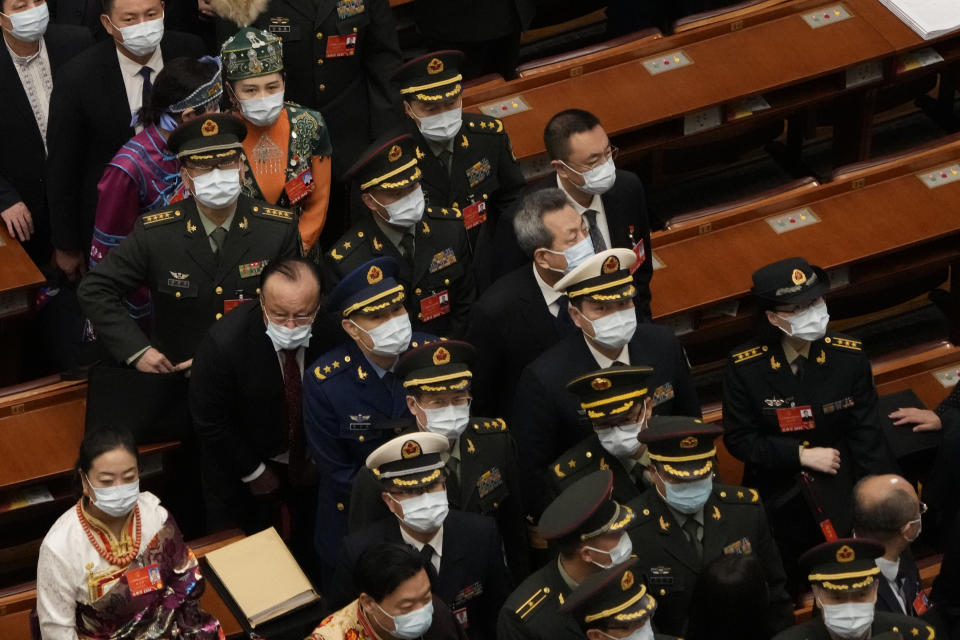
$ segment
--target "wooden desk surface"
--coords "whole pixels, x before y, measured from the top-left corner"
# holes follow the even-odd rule
[[[43,284],[45,280],[42,274],[33,263],[19,242],[8,235],[5,225],[0,224],[0,274],[0,293],[33,287],[37,287]]]
[[[651,285],[653,317],[660,318],[746,296],[751,285],[751,272],[764,265],[791,255],[803,255],[813,263],[829,270],[922,244],[960,232],[960,220],[944,213],[960,209],[960,181],[930,190],[912,173],[821,200],[811,199],[809,205],[822,222],[777,235],[763,218],[652,249],[666,268],[655,270]]]
[[[824,76],[861,62],[881,58],[891,53],[891,45],[860,15],[819,29],[810,29],[800,12],[681,47],[695,64],[651,77],[642,65],[642,60],[634,60],[528,90],[520,94],[531,109],[503,119],[518,159],[528,159],[543,152],[542,130],[547,120],[561,108],[585,108],[596,114],[610,135],[620,134],[717,104]],[[664,54],[674,49],[660,49]]]

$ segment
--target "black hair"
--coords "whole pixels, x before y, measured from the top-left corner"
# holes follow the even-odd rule
[[[852,526],[858,537],[872,538],[882,540],[896,533],[914,517],[916,506],[910,493],[903,488],[892,485],[882,498],[874,500],[862,500],[860,497],[862,486],[872,476],[866,476],[857,482],[853,490]]]
[[[546,150],[551,160],[563,160],[569,156],[569,138],[574,134],[589,131],[601,124],[599,120],[593,113],[579,109],[567,109],[556,114],[551,118],[545,127],[543,137]]]
[[[95,459],[101,455],[118,448],[122,448],[132,454],[139,465],[139,454],[135,437],[128,428],[115,425],[106,425],[86,432],[80,445],[79,454],[76,462],[75,469],[87,475]]]
[[[311,260],[301,257],[289,257],[269,262],[261,273],[260,282],[261,293],[265,289],[265,285],[269,278],[275,275],[281,275],[288,280],[294,282],[299,281],[304,271],[307,271],[316,281],[318,288],[318,297],[319,295],[322,281],[318,268]]]
[[[217,64],[211,60],[203,61],[189,57],[178,57],[164,63],[163,69],[158,73],[154,83],[149,105],[143,106],[139,113],[139,120],[142,125],[159,124],[162,117],[169,107],[183,100],[212,78],[217,70]]]
[[[728,554],[719,556],[707,564],[693,587],[689,609],[690,615],[687,631],[684,637],[689,640],[766,640],[775,634],[768,628],[764,617],[755,613],[766,610],[769,597],[769,591],[762,566],[755,555]]]
[[[107,14],[111,12],[115,2],[115,0],[100,0],[101,7],[102,9],[102,13]]]
[[[424,560],[414,548],[406,544],[383,542],[369,548],[360,555],[354,571],[354,583],[358,592],[367,594],[378,603],[395,591],[401,584],[427,568]]]

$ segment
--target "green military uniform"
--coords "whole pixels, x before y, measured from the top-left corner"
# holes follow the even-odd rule
[[[259,275],[269,261],[298,254],[300,243],[295,216],[291,211],[239,196],[233,216],[229,219],[221,251],[215,251],[211,233],[217,225],[201,214],[193,197],[140,217],[130,235],[83,278],[77,294],[100,339],[116,359],[130,362],[152,345],[174,363],[189,359],[209,327],[231,308],[230,300],[255,298],[259,292]],[[237,117],[217,114],[199,118],[180,126],[169,138],[169,146],[182,160],[207,159],[238,154],[245,127]],[[152,340],[145,335],[123,306],[122,295],[142,285],[149,287],[154,304]]]
[[[366,262],[382,256],[395,257],[401,265],[398,280],[406,286],[407,296],[405,301],[414,329],[448,337],[459,337],[465,333],[469,309],[476,297],[475,279],[470,264],[471,256],[461,212],[454,208],[432,206],[424,209],[421,219],[411,226],[408,233],[412,235],[412,255],[404,255],[404,230],[375,220],[376,213],[368,211],[324,254],[333,279],[337,280]],[[416,151],[410,136],[405,135],[371,147],[360,161],[349,171],[363,192],[375,187],[388,190],[408,188],[419,181],[421,176]]]
[[[443,140],[432,140],[425,137],[413,120],[408,118],[408,130],[416,141],[419,163],[423,173],[422,182],[428,206],[451,206],[461,210],[474,256],[473,266],[482,290],[493,281],[493,263],[497,256],[493,243],[494,231],[501,218],[514,208],[526,186],[526,181],[512,151],[509,138],[501,120],[489,116],[462,113],[460,129],[451,132],[453,137]],[[455,98],[462,93],[462,53],[455,51],[441,51],[424,55],[407,62],[394,75],[394,83],[399,86],[403,100],[428,104]]]
[[[629,533],[635,549],[643,550],[637,569],[660,604],[654,619],[657,629],[672,635],[683,635],[693,587],[703,568],[712,560],[722,554],[752,554],[757,556],[763,568],[769,589],[769,604],[764,612],[769,628],[776,631],[784,628],[792,622],[792,603],[784,588],[785,578],[779,554],[773,542],[760,497],[757,490],[714,483],[704,504],[691,514],[683,513],[669,505],[658,489],[649,490],[628,504],[638,515]],[[654,416],[639,437],[648,447],[649,457],[663,473],[678,482],[705,481],[713,476],[714,440],[722,431],[719,427],[703,424],[692,418],[676,416]],[[691,538],[690,527],[696,530],[697,541]]]
[[[507,599],[497,619],[497,640],[583,640],[584,635],[573,615],[560,609],[566,600],[578,585],[565,571],[560,557],[556,557],[521,583]],[[594,537],[628,530],[636,514],[630,507],[622,505],[612,499],[613,478],[609,471],[599,471],[591,474],[574,483],[548,505],[538,523],[539,533],[547,540],[575,540],[588,545]]]

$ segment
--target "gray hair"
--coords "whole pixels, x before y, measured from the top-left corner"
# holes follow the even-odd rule
[[[553,235],[543,222],[544,214],[570,206],[565,192],[558,188],[551,188],[536,191],[525,196],[513,222],[514,229],[518,245],[527,257],[532,257],[536,249],[553,246]]]

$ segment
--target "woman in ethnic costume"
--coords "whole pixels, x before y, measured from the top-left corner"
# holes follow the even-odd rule
[[[55,522],[41,544],[37,573],[37,614],[42,640],[75,640],[79,639],[126,640],[183,639],[209,640],[223,637],[218,621],[198,606],[205,583],[193,552],[184,542],[173,517],[162,507],[154,494],[139,491],[138,456],[134,436],[126,429],[104,428],[85,434],[77,465],[83,488],[83,498]]]
[[[295,210],[300,216],[298,224],[305,255],[317,241],[326,221],[329,201],[331,177],[331,145],[328,130],[320,113],[284,100],[283,58],[281,41],[275,35],[245,26],[222,45],[221,56],[230,99],[235,112],[246,122],[248,133],[243,142],[246,168],[243,190],[247,196]]]

